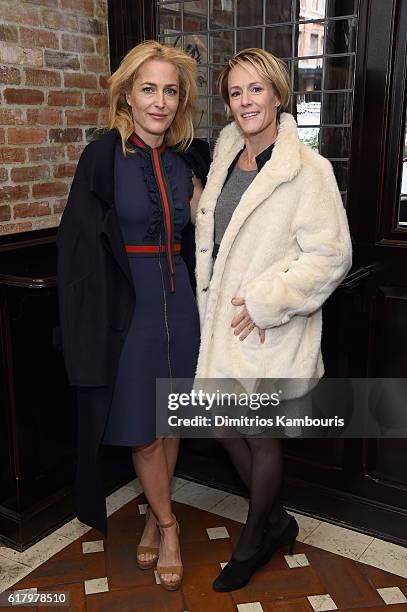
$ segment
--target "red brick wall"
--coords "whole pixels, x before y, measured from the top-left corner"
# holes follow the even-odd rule
[[[57,226],[64,207],[72,178],[80,154],[95,128],[107,125],[107,102],[106,79],[108,75],[107,0],[0,0],[0,234]]]

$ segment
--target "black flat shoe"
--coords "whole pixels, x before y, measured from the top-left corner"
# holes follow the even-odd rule
[[[291,515],[289,515],[289,522],[285,528],[277,535],[272,535],[270,531],[266,530],[265,533],[265,542],[264,546],[265,552],[263,560],[263,565],[269,562],[276,550],[285,543],[288,543],[288,552],[291,556],[293,553],[295,541],[299,532],[299,527],[295,518]]]
[[[245,560],[237,560],[232,556],[230,560],[213,583],[213,590],[220,592],[227,592],[239,589],[246,585],[255,571],[264,564],[264,559],[266,551],[263,543],[259,550],[252,556]]]

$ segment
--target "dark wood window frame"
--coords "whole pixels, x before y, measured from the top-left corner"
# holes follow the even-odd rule
[[[403,0],[369,0],[361,3],[360,29],[355,88],[355,100],[351,155],[350,200],[352,204],[348,211],[356,247],[354,260],[362,263],[375,258],[375,249],[385,247],[394,250],[394,257],[398,257],[398,249],[407,247],[407,229],[398,224],[399,206],[402,131],[404,127],[406,100],[406,68],[405,59],[406,47],[405,34],[407,26],[407,3]]]
[[[394,54],[392,60],[392,65],[390,83],[389,110],[387,120],[387,129],[388,139],[383,153],[385,158],[383,188],[381,196],[381,239],[385,241],[400,240],[407,240],[407,227],[399,225],[400,195],[405,128],[407,93],[406,85],[407,77],[407,62],[406,58],[407,48],[407,2],[399,0],[394,8],[393,16],[394,32]]]
[[[109,32],[110,64],[111,72],[114,72],[127,52],[133,47],[144,40],[156,39],[156,4],[155,0],[108,0],[108,20]]]

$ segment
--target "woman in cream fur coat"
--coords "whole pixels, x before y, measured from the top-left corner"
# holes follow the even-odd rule
[[[196,217],[197,296],[201,322],[201,342],[196,378],[224,378],[247,379],[288,378],[303,379],[302,384],[291,390],[291,397],[301,396],[324,371],[321,351],[322,305],[346,275],[351,265],[351,243],[346,215],[330,162],[299,141],[296,123],[292,115],[280,111],[287,105],[290,92],[289,80],[284,64],[268,52],[258,49],[246,49],[230,59],[220,77],[220,93],[234,121],[223,129],[216,144],[207,183],[200,200]],[[281,441],[273,438],[227,438],[221,440],[250,491],[250,502],[248,518],[233,556],[214,583],[215,590],[233,590],[246,584],[257,567],[267,562],[276,548],[286,541],[293,543],[298,532],[296,520],[286,513],[278,499],[282,473]],[[217,224],[223,225],[220,242],[214,246]]]

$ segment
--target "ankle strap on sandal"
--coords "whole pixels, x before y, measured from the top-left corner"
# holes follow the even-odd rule
[[[172,515],[173,516],[173,520],[167,523],[163,524],[162,524],[158,522],[157,523],[160,528],[167,528],[171,527],[178,522],[177,521],[176,516]]]

